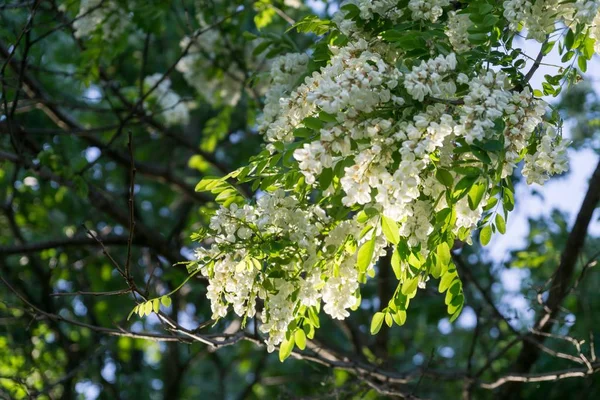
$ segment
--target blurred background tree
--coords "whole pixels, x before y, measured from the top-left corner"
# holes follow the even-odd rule
[[[458,321],[451,325],[435,288],[421,292],[404,327],[384,328],[376,337],[368,334],[371,317],[396,284],[386,268],[363,289],[363,306],[346,321],[323,320],[315,340],[283,364],[263,347],[252,322],[244,331],[234,317],[212,324],[204,281],[194,279],[174,294],[165,314],[174,325],[154,316],[126,319],[136,301],[119,273],[129,269],[139,290],[152,296],[168,293],[187,278],[185,267],[177,264],[192,258],[191,234],[207,224],[206,211],[218,207],[212,197],[194,192],[194,186],[203,176],[228,174],[260,150],[261,140],[255,126],[270,60],[279,53],[304,50],[316,38],[286,30],[293,22],[316,12],[328,15],[340,6],[336,1],[264,0],[256,2],[208,0],[83,0],[7,1],[0,5],[0,69],[2,109],[0,123],[0,397],[53,399],[302,398],[373,398],[402,395],[417,398],[600,398],[600,365],[593,354],[600,335],[597,261],[599,248],[597,213],[591,228],[577,225],[576,216],[592,212],[597,205],[600,177],[598,169],[590,183],[568,210],[557,210],[526,219],[527,227],[509,237],[508,253],[493,257],[476,243],[453,252],[466,288],[466,307]],[[600,144],[600,102],[592,85],[580,85],[564,93],[557,104],[575,144],[572,156],[595,166]],[[535,335],[528,331],[545,312],[541,304],[558,295],[551,332]],[[217,336],[230,338],[230,345],[218,349],[204,343]],[[565,192],[574,182],[591,176],[556,177]],[[519,377],[532,383],[514,386]]]

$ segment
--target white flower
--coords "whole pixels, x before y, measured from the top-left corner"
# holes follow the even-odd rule
[[[101,29],[104,39],[107,40],[113,39],[121,35],[127,29],[128,21],[127,15],[124,12],[113,0],[81,0],[80,4],[80,8],[76,18],[73,22],[74,34],[77,38],[88,36],[97,29]]]
[[[185,125],[189,122],[189,112],[188,107],[184,101],[175,92],[170,89],[171,82],[167,77],[161,81],[163,75],[159,73],[145,77],[144,84],[146,90],[154,89],[149,97],[156,100],[158,106],[158,110],[149,110],[158,113],[164,118],[167,126],[171,126],[180,124]],[[146,102],[144,107],[149,108]]]
[[[452,53],[445,57],[441,55],[437,57],[421,63],[420,65],[413,67],[411,73],[405,75],[404,85],[409,94],[416,100],[423,101],[426,96],[431,96],[439,98],[445,98],[452,97],[456,90],[456,86],[452,80],[447,79],[448,75],[456,68],[456,55]]]
[[[410,0],[408,6],[411,11],[411,15],[414,20],[427,20],[431,22],[436,22],[443,13],[443,7],[450,5],[450,0]]]
[[[525,163],[522,172],[523,176],[526,177],[528,184],[536,183],[543,184],[552,175],[565,172],[568,168],[568,163],[567,148],[571,141],[565,140],[558,136],[556,130],[552,127],[548,127],[545,133],[542,137],[536,151],[533,155],[527,154],[525,157]]]
[[[448,13],[448,20],[446,33],[455,51],[461,53],[469,50],[471,47],[468,37],[469,35],[468,30],[472,25],[472,24],[469,18],[469,14],[460,14],[452,11]]]

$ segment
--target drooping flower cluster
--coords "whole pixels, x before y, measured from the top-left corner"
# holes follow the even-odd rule
[[[461,53],[469,50],[472,46],[468,39],[468,30],[472,25],[472,24],[469,18],[469,14],[463,13],[458,13],[452,10],[448,15],[447,29],[446,34],[452,46],[457,53]]]
[[[443,15],[443,7],[450,5],[450,0],[410,0],[408,6],[411,11],[411,15],[413,20],[427,20],[433,23],[437,21],[439,17]]]
[[[270,351],[283,341],[289,325],[299,313],[306,312],[306,307],[315,307],[323,300],[325,312],[335,318],[341,319],[349,315],[347,309],[357,304],[358,274],[356,267],[356,242],[361,243],[372,238],[376,231],[359,239],[360,227],[355,221],[345,221],[332,227],[332,221],[319,206],[301,207],[298,199],[279,190],[271,194],[266,194],[258,199],[255,206],[246,205],[240,208],[235,204],[219,209],[210,222],[210,231],[213,242],[210,248],[199,248],[197,255],[203,262],[200,267],[203,275],[209,278],[208,294],[211,304],[214,319],[225,317],[229,303],[236,314],[242,317],[253,317],[258,311],[262,322],[261,331],[268,334],[267,343]],[[385,240],[378,240],[377,253],[385,244]],[[256,309],[258,299],[262,300],[262,311]],[[348,240],[355,241],[354,246],[346,246]],[[325,229],[331,229],[327,235],[322,235]]]
[[[262,124],[265,128],[265,139],[270,142],[282,141],[291,142],[294,138],[293,131],[301,122],[305,118],[320,110],[337,116],[340,120],[358,115],[359,112],[368,113],[374,111],[376,107],[391,100],[396,103],[401,103],[402,99],[392,96],[391,90],[395,88],[401,75],[394,66],[386,61],[383,56],[368,49],[369,45],[365,39],[350,43],[347,47],[330,49],[335,53],[328,65],[305,79],[304,83],[291,93],[290,97],[283,97],[279,99],[279,115],[265,115]],[[267,108],[271,107],[267,102]]]
[[[182,98],[170,88],[172,82],[167,78],[161,81],[163,75],[158,73],[145,77],[144,82],[145,89],[149,90],[159,83],[148,98],[156,103],[156,107],[150,107],[147,101],[144,106],[151,111],[158,114],[164,119],[167,126],[180,125],[178,124],[186,125],[189,121],[189,108]]]
[[[200,35],[183,38],[180,43],[181,50],[189,48],[188,52],[178,63],[176,67],[190,86],[194,88],[203,97],[205,101],[213,105],[222,104],[235,106],[240,100],[247,82],[249,70],[256,72],[263,64],[252,56],[253,50],[260,44],[259,40],[239,42],[225,33],[210,27],[211,21],[206,21],[203,13],[199,12],[196,17],[200,25]],[[198,6],[201,11],[203,6],[200,1]]]
[[[403,15],[403,11],[398,6],[398,1],[394,0],[356,0],[348,2],[350,4],[354,4],[360,9],[360,17],[364,20],[371,20],[375,14],[383,18],[395,21]]]
[[[79,11],[73,23],[74,33],[75,37],[79,38],[84,37],[89,35],[97,29],[101,29],[103,38],[107,40],[121,35],[127,27],[127,16],[123,10],[112,0],[102,1],[104,0],[81,0]]]
[[[540,141],[534,154],[526,154],[525,161],[522,173],[526,178],[528,184],[536,183],[542,184],[549,179],[551,175],[562,173],[568,170],[567,148],[571,141],[558,137],[557,132],[553,127],[549,126]]]
[[[557,22],[567,22],[567,25],[576,25],[577,23],[590,24],[597,15],[600,5],[600,1],[577,0],[574,2],[566,2],[558,0],[543,0],[539,1],[521,0],[509,0],[503,2],[504,8],[504,16],[508,21],[512,30],[517,30],[521,24],[528,31],[528,37],[543,43],[547,36],[555,31]]]
[[[289,53],[276,59],[272,64],[270,73],[271,83],[265,94],[265,105],[262,116],[260,118],[259,128],[264,130],[280,113],[280,99],[287,97],[296,84],[300,77],[306,70],[309,58],[306,54]]]
[[[423,101],[426,96],[431,96],[439,98],[443,96],[453,96],[456,91],[456,86],[452,80],[445,80],[447,74],[455,69],[457,63],[455,54],[453,53],[445,57],[441,55],[426,62],[422,62],[419,66],[413,68],[411,72],[405,76],[404,85],[409,94],[416,100]]]

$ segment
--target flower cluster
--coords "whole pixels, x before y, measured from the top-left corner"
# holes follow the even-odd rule
[[[212,245],[208,248],[200,248],[197,253],[198,258],[203,261],[200,272],[209,279],[208,292],[214,319],[224,317],[230,304],[236,314],[242,317],[253,317],[257,312],[257,300],[262,299],[263,306],[260,316],[262,322],[261,331],[268,334],[267,342],[269,351],[284,340],[288,327],[298,314],[318,305],[323,301],[324,311],[334,318],[346,318],[349,314],[347,309],[357,304],[357,294],[359,274],[355,267],[356,261],[356,242],[360,243],[370,239],[375,231],[359,240],[360,226],[354,221],[345,221],[332,227],[331,220],[318,205],[302,209],[298,199],[279,190],[271,194],[266,194],[258,199],[255,206],[246,205],[240,208],[235,204],[219,209],[210,222]],[[380,253],[386,241],[378,240],[376,253]],[[355,241],[355,246],[346,246],[348,240]],[[330,229],[327,236],[323,236],[324,229]]]
[[[186,125],[189,121],[189,110],[187,105],[176,92],[170,89],[171,83],[167,77],[161,81],[163,75],[158,73],[145,77],[144,82],[145,89],[149,90],[159,83],[149,96],[150,100],[155,101],[157,110],[152,108],[147,101],[144,106],[149,110],[159,113],[164,120],[167,126],[180,125],[178,124]]]
[[[349,4],[354,4],[360,9],[360,17],[364,20],[371,20],[375,14],[383,18],[395,21],[403,15],[403,11],[398,6],[398,1],[394,0],[356,0],[354,1],[350,1]]]
[[[440,97],[453,96],[456,91],[456,86],[452,80],[445,80],[447,74],[455,69],[457,63],[455,54],[453,53],[445,57],[441,55],[435,58],[423,62],[418,66],[413,68],[411,72],[405,76],[404,85],[409,94],[416,100],[423,101],[426,96]]]
[[[287,97],[279,97],[279,113],[275,115],[265,115],[261,126],[266,127],[265,134],[266,140],[270,142],[282,141],[289,142],[294,140],[293,131],[304,119],[319,110],[336,115],[340,120],[355,116],[362,112],[367,113],[374,111],[376,107],[391,100],[396,103],[402,103],[402,99],[392,95],[391,91],[396,87],[401,74],[397,69],[380,54],[369,50],[369,45],[366,40],[362,39],[341,48],[332,47],[331,50],[335,53],[328,65],[305,79],[303,83]],[[267,103],[266,108],[270,109],[274,107]]]
[[[277,58],[272,64],[270,74],[271,80],[270,85],[265,94],[265,104],[259,124],[259,128],[264,130],[280,113],[280,99],[287,97],[289,93],[294,87],[300,77],[306,70],[309,59],[308,55],[294,53],[290,53]]]
[[[554,32],[558,21],[566,22],[570,25],[576,25],[579,23],[589,25],[597,15],[600,7],[600,1],[577,0],[574,2],[565,2],[558,0],[531,1],[527,0],[508,0],[503,2],[504,8],[504,16],[508,21],[512,30],[518,30],[520,25],[528,31],[528,37],[536,40],[542,43],[546,38],[546,36]]]
[[[217,29],[212,29],[201,12],[196,15],[200,25],[201,34],[183,38],[180,43],[181,49],[188,49],[187,53],[178,63],[176,67],[179,72],[183,74],[185,81],[203,97],[205,101],[213,105],[220,104],[235,106],[240,100],[244,90],[247,78],[246,73],[251,70],[256,72],[263,64],[252,55],[253,50],[260,44],[259,40],[241,42],[236,38],[231,37]],[[199,10],[204,7],[199,3]]]
[[[468,39],[468,30],[472,25],[472,24],[469,18],[469,14],[463,13],[458,13],[452,10],[448,15],[447,29],[446,34],[452,46],[457,53],[461,53],[469,50],[472,46]]]
[[[450,0],[410,0],[408,6],[411,11],[411,15],[414,20],[427,20],[433,23],[437,21],[439,17],[443,15],[443,7],[450,5]]]
[[[568,170],[568,164],[567,149],[570,142],[559,137],[554,127],[549,126],[545,135],[543,135],[538,145],[534,154],[526,154],[525,161],[522,173],[526,179],[528,184],[536,183],[542,184],[549,179],[550,175],[562,173]]]
[[[101,29],[104,40],[114,38],[122,34],[127,29],[127,15],[114,1],[110,0],[106,1],[100,0],[82,0],[80,4],[80,9],[73,23],[74,33],[75,37],[79,38],[87,36],[98,29]]]

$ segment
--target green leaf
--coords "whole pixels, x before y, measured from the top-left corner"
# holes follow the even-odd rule
[[[445,186],[448,187],[452,187],[453,183],[454,183],[454,179],[452,175],[449,171],[442,169],[437,169],[437,170],[435,175],[437,180]]]
[[[308,309],[309,319],[311,323],[314,327],[318,328],[320,327],[320,323],[317,311],[316,312],[315,307],[309,307]]]
[[[481,229],[480,234],[480,243],[484,246],[486,246],[490,242],[492,235],[492,230],[490,225],[486,225]]]
[[[396,313],[392,314],[392,317],[394,321],[398,326],[403,326],[406,321],[407,315],[406,311],[402,310],[398,310]]]
[[[487,203],[484,207],[483,209],[484,211],[488,211],[495,207],[496,206],[498,202],[498,198],[496,197],[490,197]]]
[[[323,169],[321,174],[318,180],[319,184],[319,188],[324,191],[328,188],[333,180],[333,170],[330,168],[326,168],[324,169]]]
[[[463,304],[460,304],[460,305],[455,311],[452,315],[449,321],[451,323],[453,323],[460,315],[463,309]]]
[[[389,313],[385,313],[385,322],[388,327],[391,327],[393,323],[392,315]]]
[[[160,309],[160,300],[157,298],[155,298],[152,302],[152,308],[154,312],[154,313],[158,313]]]
[[[497,213],[495,218],[496,226],[498,230],[501,234],[505,234],[506,232],[506,226],[505,221],[501,214]]]
[[[305,125],[304,126],[313,130],[318,131],[324,126],[324,122],[321,120],[317,118],[313,117],[307,117],[301,122]]]
[[[409,295],[413,293],[417,290],[419,279],[418,275],[416,277],[407,280],[403,282],[401,289],[401,293],[405,295]]]
[[[382,215],[381,222],[381,226],[384,234],[388,241],[389,242],[396,245],[398,244],[400,239],[399,232],[399,228],[397,223],[384,215]]]
[[[464,295],[460,294],[458,296],[454,297],[448,306],[448,313],[451,314],[455,314],[461,310],[464,304]]]
[[[481,182],[472,186],[468,193],[468,202],[470,210],[476,210],[484,196],[486,191],[486,186]]]
[[[504,146],[501,141],[497,140],[488,140],[490,141],[483,142],[481,145],[482,149],[493,152],[498,152],[503,150]]]
[[[391,265],[393,270],[396,277],[396,279],[400,280],[402,276],[401,259],[398,249],[395,247],[393,252],[391,261]]]
[[[583,53],[585,57],[589,60],[593,57],[594,53],[594,49],[595,39],[589,37],[585,39],[585,40],[583,48]]]
[[[549,54],[552,50],[556,42],[554,41],[550,41],[552,42],[545,42],[542,47],[542,54],[545,55]]]
[[[378,312],[376,313],[375,313],[372,319],[370,327],[370,333],[373,335],[377,334],[380,330],[383,324],[384,319],[386,315],[382,312]]]
[[[293,350],[295,343],[294,336],[292,336],[289,340],[285,339],[280,345],[279,350],[279,358],[281,362],[282,362],[290,356]]]
[[[139,308],[139,307],[137,304],[131,311],[128,315],[127,320],[129,320],[133,314],[138,312]]]
[[[365,209],[360,211],[357,216],[357,222],[363,224],[373,217],[374,216],[378,214],[377,210],[373,208],[367,208]]]
[[[453,281],[457,276],[456,270],[452,270],[445,273],[442,277],[438,290],[441,293],[445,292],[450,286]]]
[[[170,306],[172,302],[171,298],[168,296],[162,296],[160,299],[161,304],[165,307],[170,307]]]
[[[481,161],[486,164],[491,164],[492,162],[491,158],[489,156],[485,151],[474,146],[471,146],[472,153]]]
[[[579,56],[577,60],[577,63],[580,70],[585,73],[587,70],[587,59],[583,56]]]
[[[513,211],[514,207],[514,195],[512,191],[508,188],[504,188],[503,195],[503,207],[508,211]]]
[[[304,350],[306,346],[306,335],[303,329],[297,329],[294,334],[294,338],[296,344],[300,350]]]
[[[468,34],[468,38],[469,42],[476,45],[480,45],[485,44],[488,40],[488,34],[486,33],[475,33],[471,34]]]
[[[362,245],[358,251],[357,260],[357,267],[360,273],[365,273],[370,264],[373,257],[375,245],[376,235],[373,234],[372,238],[367,241]]]
[[[152,301],[149,301],[144,304],[144,314],[146,315],[150,315],[152,312]]]
[[[562,57],[561,60],[561,62],[565,63],[572,59],[572,58],[575,54],[575,52],[571,50],[571,51],[566,52]]]
[[[564,44],[567,50],[571,50],[573,46],[575,40],[575,36],[573,31],[570,29],[568,29],[568,31],[565,37]]]
[[[451,252],[449,247],[447,243],[443,242],[439,245],[438,245],[436,253],[441,265],[447,266],[450,264],[451,258]]]
[[[469,191],[478,178],[477,176],[465,176],[458,182],[454,190],[453,198],[456,202],[466,195]]]
[[[311,15],[304,18],[289,28],[286,32],[296,29],[300,33],[313,33],[319,36],[323,35],[329,31],[332,25],[331,21],[319,19],[317,16]]]

